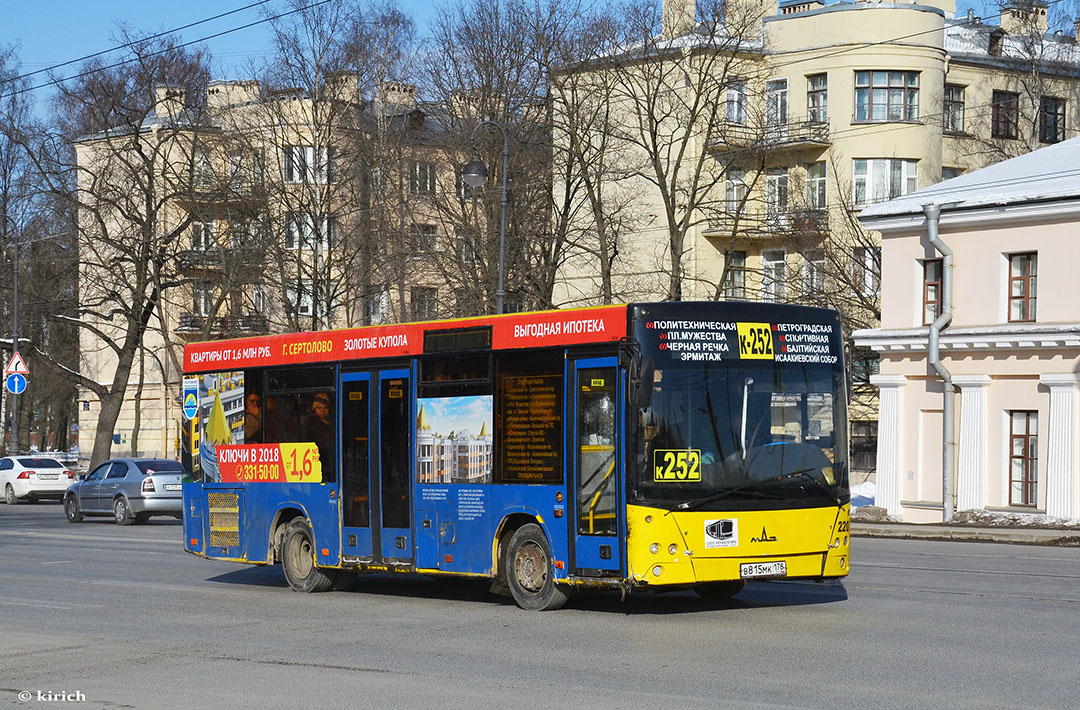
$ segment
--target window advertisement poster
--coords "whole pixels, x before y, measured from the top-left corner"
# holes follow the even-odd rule
[[[198,452],[199,467],[204,481],[222,481],[219,459],[219,447],[244,443],[244,371],[229,371],[217,373],[204,374],[200,377],[198,398],[199,408],[197,423],[197,442],[195,448]]]
[[[417,424],[417,479],[419,483],[452,483],[475,484],[492,482],[492,442],[493,398],[490,394],[478,396],[421,398]]]

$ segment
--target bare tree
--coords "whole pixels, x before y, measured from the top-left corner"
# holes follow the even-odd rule
[[[22,355],[36,366],[33,348],[40,348],[67,365],[73,365],[77,356],[77,340],[71,327],[50,319],[55,314],[72,315],[75,302],[73,273],[75,263],[70,214],[40,191],[32,160],[23,147],[40,129],[33,117],[29,82],[19,76],[19,64],[12,50],[3,48],[0,52],[0,242],[4,247],[0,268],[14,277],[3,279],[0,319],[10,327],[14,327],[14,278],[19,280],[19,319],[18,334]],[[74,386],[66,380],[42,376],[33,378],[33,383],[19,400],[20,407],[10,415],[19,418],[19,441],[11,444],[15,450],[27,450],[33,433],[42,447],[67,448],[74,396]],[[5,392],[6,412],[16,400]]]
[[[80,306],[77,318],[62,319],[80,329],[82,361],[77,369],[53,358],[49,366],[97,395],[101,406],[90,464],[98,463],[110,455],[114,432],[138,355],[145,348],[160,348],[160,340],[148,341],[147,333],[163,331],[156,315],[163,295],[180,283],[174,268],[178,240],[191,220],[171,208],[177,198],[190,192],[194,167],[194,147],[204,126],[196,99],[205,95],[206,57],[202,52],[180,48],[173,38],[142,40],[125,33],[123,39],[131,42],[132,60],[110,68],[92,60],[71,83],[57,82],[61,89],[56,101],[57,127],[39,141],[26,144],[43,186],[52,198],[77,213]]]

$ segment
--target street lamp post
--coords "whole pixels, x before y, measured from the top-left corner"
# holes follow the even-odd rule
[[[480,158],[476,140],[478,131],[485,126],[492,127],[498,130],[503,140],[503,148],[502,155],[503,165],[501,180],[499,248],[498,281],[498,288],[496,294],[496,314],[504,314],[505,283],[505,244],[507,193],[508,156],[509,152],[508,141],[506,132],[500,124],[490,120],[483,120],[475,127],[470,140],[474,150],[474,158],[462,168],[462,179],[468,187],[476,188],[484,184],[489,176],[489,172]]]

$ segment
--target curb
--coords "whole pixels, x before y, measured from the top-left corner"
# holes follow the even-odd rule
[[[953,526],[892,523],[859,523],[853,522],[851,528],[853,537],[909,539],[949,541],[988,542],[1050,546],[1080,547],[1080,530],[1074,529],[1053,530],[1049,529],[1003,528],[984,528]]]

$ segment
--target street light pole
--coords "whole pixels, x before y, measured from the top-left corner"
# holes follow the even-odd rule
[[[14,235],[13,313],[13,336],[12,345],[13,351],[12,355],[13,361],[18,355],[19,326],[18,321],[18,293],[19,271],[19,236],[17,230]],[[12,425],[13,447],[14,453],[19,453],[19,427],[18,394],[12,393]]]
[[[483,120],[473,129],[471,143],[474,150],[474,158],[462,170],[462,180],[469,186],[475,188],[486,182],[489,172],[480,159],[477,144],[477,132],[484,127],[493,127],[498,130],[503,140],[500,206],[499,256],[498,273],[498,286],[496,294],[496,314],[504,314],[505,284],[505,242],[507,199],[507,183],[509,146],[506,132],[500,124],[490,120]]]

